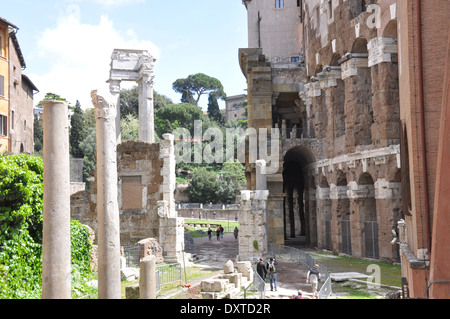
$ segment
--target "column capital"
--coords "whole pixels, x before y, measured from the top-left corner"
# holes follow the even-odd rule
[[[113,94],[120,94],[120,89],[121,81],[119,80],[113,80],[111,79],[106,82],[109,83],[109,89],[112,95]]]
[[[342,72],[342,79],[345,79],[349,77],[354,76],[358,74],[358,69],[361,68],[368,68],[368,54],[364,53],[352,53],[345,55],[345,56],[337,62],[341,64]]]
[[[337,85],[337,80],[341,80],[342,78],[342,72],[341,67],[337,66],[326,66],[323,71],[318,74],[318,77],[320,81],[320,85],[322,89],[325,89],[338,86]]]
[[[392,62],[392,54],[398,54],[398,49],[397,40],[392,38],[382,37],[377,37],[370,40],[367,45],[369,54],[368,62],[368,66],[371,67],[378,64],[385,62]]]
[[[97,90],[92,90],[91,92],[91,96],[92,102],[95,108],[95,115],[97,118],[114,119],[115,119],[117,113],[115,104],[111,103],[104,98],[103,96],[99,95],[98,94]]]

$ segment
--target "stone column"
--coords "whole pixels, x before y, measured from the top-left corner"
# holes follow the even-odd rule
[[[116,112],[117,112],[115,121],[116,125],[116,143],[119,144],[121,143],[121,128],[120,123],[121,119],[120,110],[120,87],[121,81],[119,80],[110,80],[108,81],[109,85],[110,93],[112,97],[112,103],[115,103],[116,107]]]
[[[119,213],[117,197],[117,179],[116,130],[115,131],[116,108],[114,103],[110,103],[101,96],[97,95],[97,91],[92,91],[91,95],[95,110],[97,133],[97,209],[98,231],[98,297],[101,299],[121,299],[120,254],[120,242]]]
[[[143,258],[140,262],[140,272],[139,285],[140,299],[156,299],[156,257],[152,255]]]
[[[44,172],[43,239],[42,268],[42,299],[71,299],[71,253],[70,230],[70,176],[68,107],[66,103],[59,101],[43,101],[43,126],[44,137],[43,150]]]
[[[266,161],[264,160],[257,160],[255,164],[256,164],[256,190],[267,190],[267,186],[266,169]]]
[[[154,114],[153,91],[153,76],[151,67],[145,62],[141,67],[140,72],[140,76],[138,81],[139,97],[139,139],[149,143],[154,143],[155,140],[154,135]]]

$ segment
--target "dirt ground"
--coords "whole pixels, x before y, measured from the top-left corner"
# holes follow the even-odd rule
[[[302,290],[305,298],[311,298],[311,288],[309,284],[306,284],[306,275],[309,269],[307,266],[301,263],[296,263],[284,261],[279,261],[277,268],[277,291],[270,291],[270,286],[268,278],[266,281],[266,298],[271,299],[284,299],[291,298],[296,295],[298,290]],[[194,242],[196,249],[196,254],[199,259],[198,263],[207,266],[222,269],[224,265],[228,260],[237,261],[238,249],[238,242],[231,233],[227,233],[218,241],[214,235],[210,240],[206,237],[195,238]]]

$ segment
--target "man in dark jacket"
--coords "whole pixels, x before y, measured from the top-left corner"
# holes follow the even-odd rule
[[[262,257],[261,259],[260,257],[259,263],[257,265],[257,272],[262,279],[265,280],[267,274],[267,270]]]

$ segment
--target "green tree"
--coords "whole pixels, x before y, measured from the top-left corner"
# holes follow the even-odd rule
[[[129,89],[122,89],[120,92],[120,111],[121,117],[126,117],[126,115],[131,114],[138,117],[139,107],[139,91],[137,85]],[[165,106],[173,103],[171,99],[163,95],[158,94],[156,91],[153,91],[153,96],[154,104],[153,106],[155,111]]]
[[[213,120],[220,124],[224,124],[224,120],[223,116],[220,111],[219,106],[216,95],[212,93],[210,93],[208,99],[208,117]]]
[[[91,173],[95,169],[96,163],[96,127],[94,126],[89,128],[87,132],[86,137],[81,141],[79,145],[84,155],[83,160],[83,181],[86,182]]]
[[[217,79],[201,73],[196,74],[190,75],[186,78],[177,79],[172,85],[173,89],[178,93],[182,93],[182,102],[192,103],[197,106],[202,95],[209,93],[214,93],[217,98],[225,98],[226,96],[221,82]],[[197,96],[194,99],[194,93]]]
[[[191,136],[194,136],[194,121],[198,120],[202,121],[202,125],[203,131],[208,128],[213,126],[217,126],[217,124],[212,122],[208,117],[204,115],[201,109],[191,104],[187,103],[182,103],[178,104],[173,104],[165,106],[156,111],[155,118],[157,135],[161,138],[163,133],[172,133],[170,132],[164,131],[169,128],[175,129],[182,127],[186,129],[190,132]],[[170,125],[169,127],[168,122]]]
[[[138,88],[139,87],[135,86],[129,89],[121,89],[120,92],[120,114],[121,118],[127,116],[125,115],[131,114],[137,117],[138,116],[139,106],[139,93]]]
[[[83,158],[84,155],[79,145],[84,138],[85,131],[84,126],[85,128],[85,120],[81,106],[78,99],[74,108],[74,112],[71,118],[71,123],[69,139],[70,148],[70,152],[73,158]]]
[[[187,187],[188,195],[190,202],[199,203],[207,203],[211,202],[216,203],[217,199],[217,195],[219,190],[219,185],[217,175],[214,171],[209,171],[204,167],[200,167],[194,171],[192,175],[192,179]]]
[[[125,116],[127,117],[121,119],[121,135],[122,141],[131,140],[136,140],[138,139],[139,131],[139,120],[136,116],[132,114],[129,114]]]
[[[38,152],[42,151],[43,147],[43,121],[39,118],[37,114],[35,114],[34,117],[33,127],[34,141],[34,152]]]

